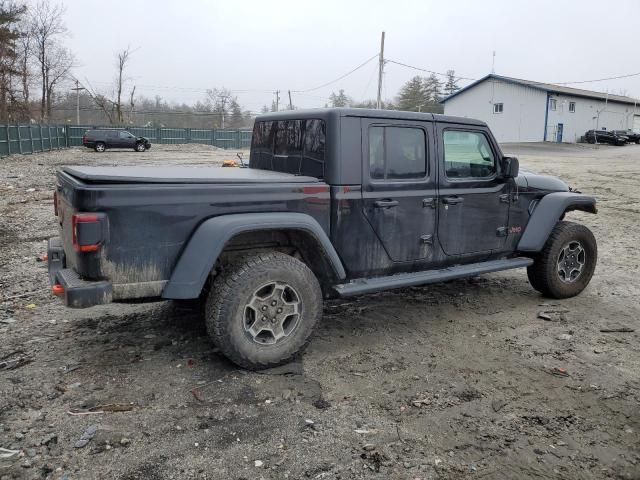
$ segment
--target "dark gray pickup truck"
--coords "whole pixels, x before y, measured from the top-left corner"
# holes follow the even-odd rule
[[[588,284],[596,266],[597,248],[594,236],[586,227],[563,220],[572,209],[596,213],[595,198],[572,191],[556,178],[520,171],[516,158],[505,156],[485,123],[476,120],[421,113],[352,109],[324,109],[267,114],[256,118],[248,168],[184,167],[64,167],[58,172],[55,205],[61,235],[49,241],[48,261],[52,289],[72,308],[141,298],[202,299],[209,335],[224,354],[244,368],[265,368],[288,361],[305,346],[322,312],[323,298],[364,294],[394,288],[426,284],[526,266],[530,284],[545,295],[561,299],[579,294]]]

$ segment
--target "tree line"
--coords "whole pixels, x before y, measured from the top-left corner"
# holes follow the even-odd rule
[[[382,108],[393,110],[439,113],[443,112],[441,100],[459,90],[458,81],[454,70],[447,70],[445,81],[441,81],[433,72],[429,77],[419,76],[414,76],[403,85],[394,99],[382,101]],[[373,99],[362,101],[356,101],[341,89],[337,92],[331,93],[325,106],[332,107],[376,108],[377,102]]]

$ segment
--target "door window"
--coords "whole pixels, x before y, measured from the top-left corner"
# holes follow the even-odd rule
[[[390,180],[405,179],[422,179],[427,175],[426,160],[426,139],[424,130],[419,128],[382,126],[369,127],[369,162],[370,178],[375,179],[386,179]]]
[[[492,177],[496,172],[496,161],[487,138],[482,132],[476,132],[452,130],[445,130],[443,135],[444,151],[445,173],[448,179],[485,178]]]
[[[133,137],[133,135],[128,132],[124,131],[120,131],[119,134],[120,139],[129,139]]]

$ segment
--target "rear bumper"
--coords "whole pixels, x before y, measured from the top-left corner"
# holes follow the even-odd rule
[[[65,255],[62,243],[59,237],[54,237],[49,239],[47,252],[48,258],[48,272],[51,285],[60,285],[64,291],[59,294],[66,306],[74,308],[84,308],[96,305],[108,303],[112,302],[112,286],[110,282],[106,281],[94,281],[82,279],[75,270],[66,267]]]

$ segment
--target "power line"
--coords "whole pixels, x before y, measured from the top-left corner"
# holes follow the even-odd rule
[[[636,73],[617,76],[597,79],[591,80],[587,80],[567,82],[552,82],[552,83],[561,85],[574,84],[591,83],[610,80],[614,80],[619,79],[632,77],[636,76],[640,76],[640,72]]]
[[[307,89],[299,90],[290,90],[294,93],[299,93],[315,91],[330,85],[339,81],[350,75],[366,65],[374,59],[378,57],[377,53],[371,57],[364,62],[348,72],[341,76],[329,82],[323,84],[316,87]]]
[[[448,74],[434,71],[411,65],[396,61],[395,60],[387,59],[386,62],[391,63],[409,68],[420,71],[441,76],[448,77]],[[474,81],[478,79],[466,77],[460,76],[455,76],[455,79],[464,80]]]

